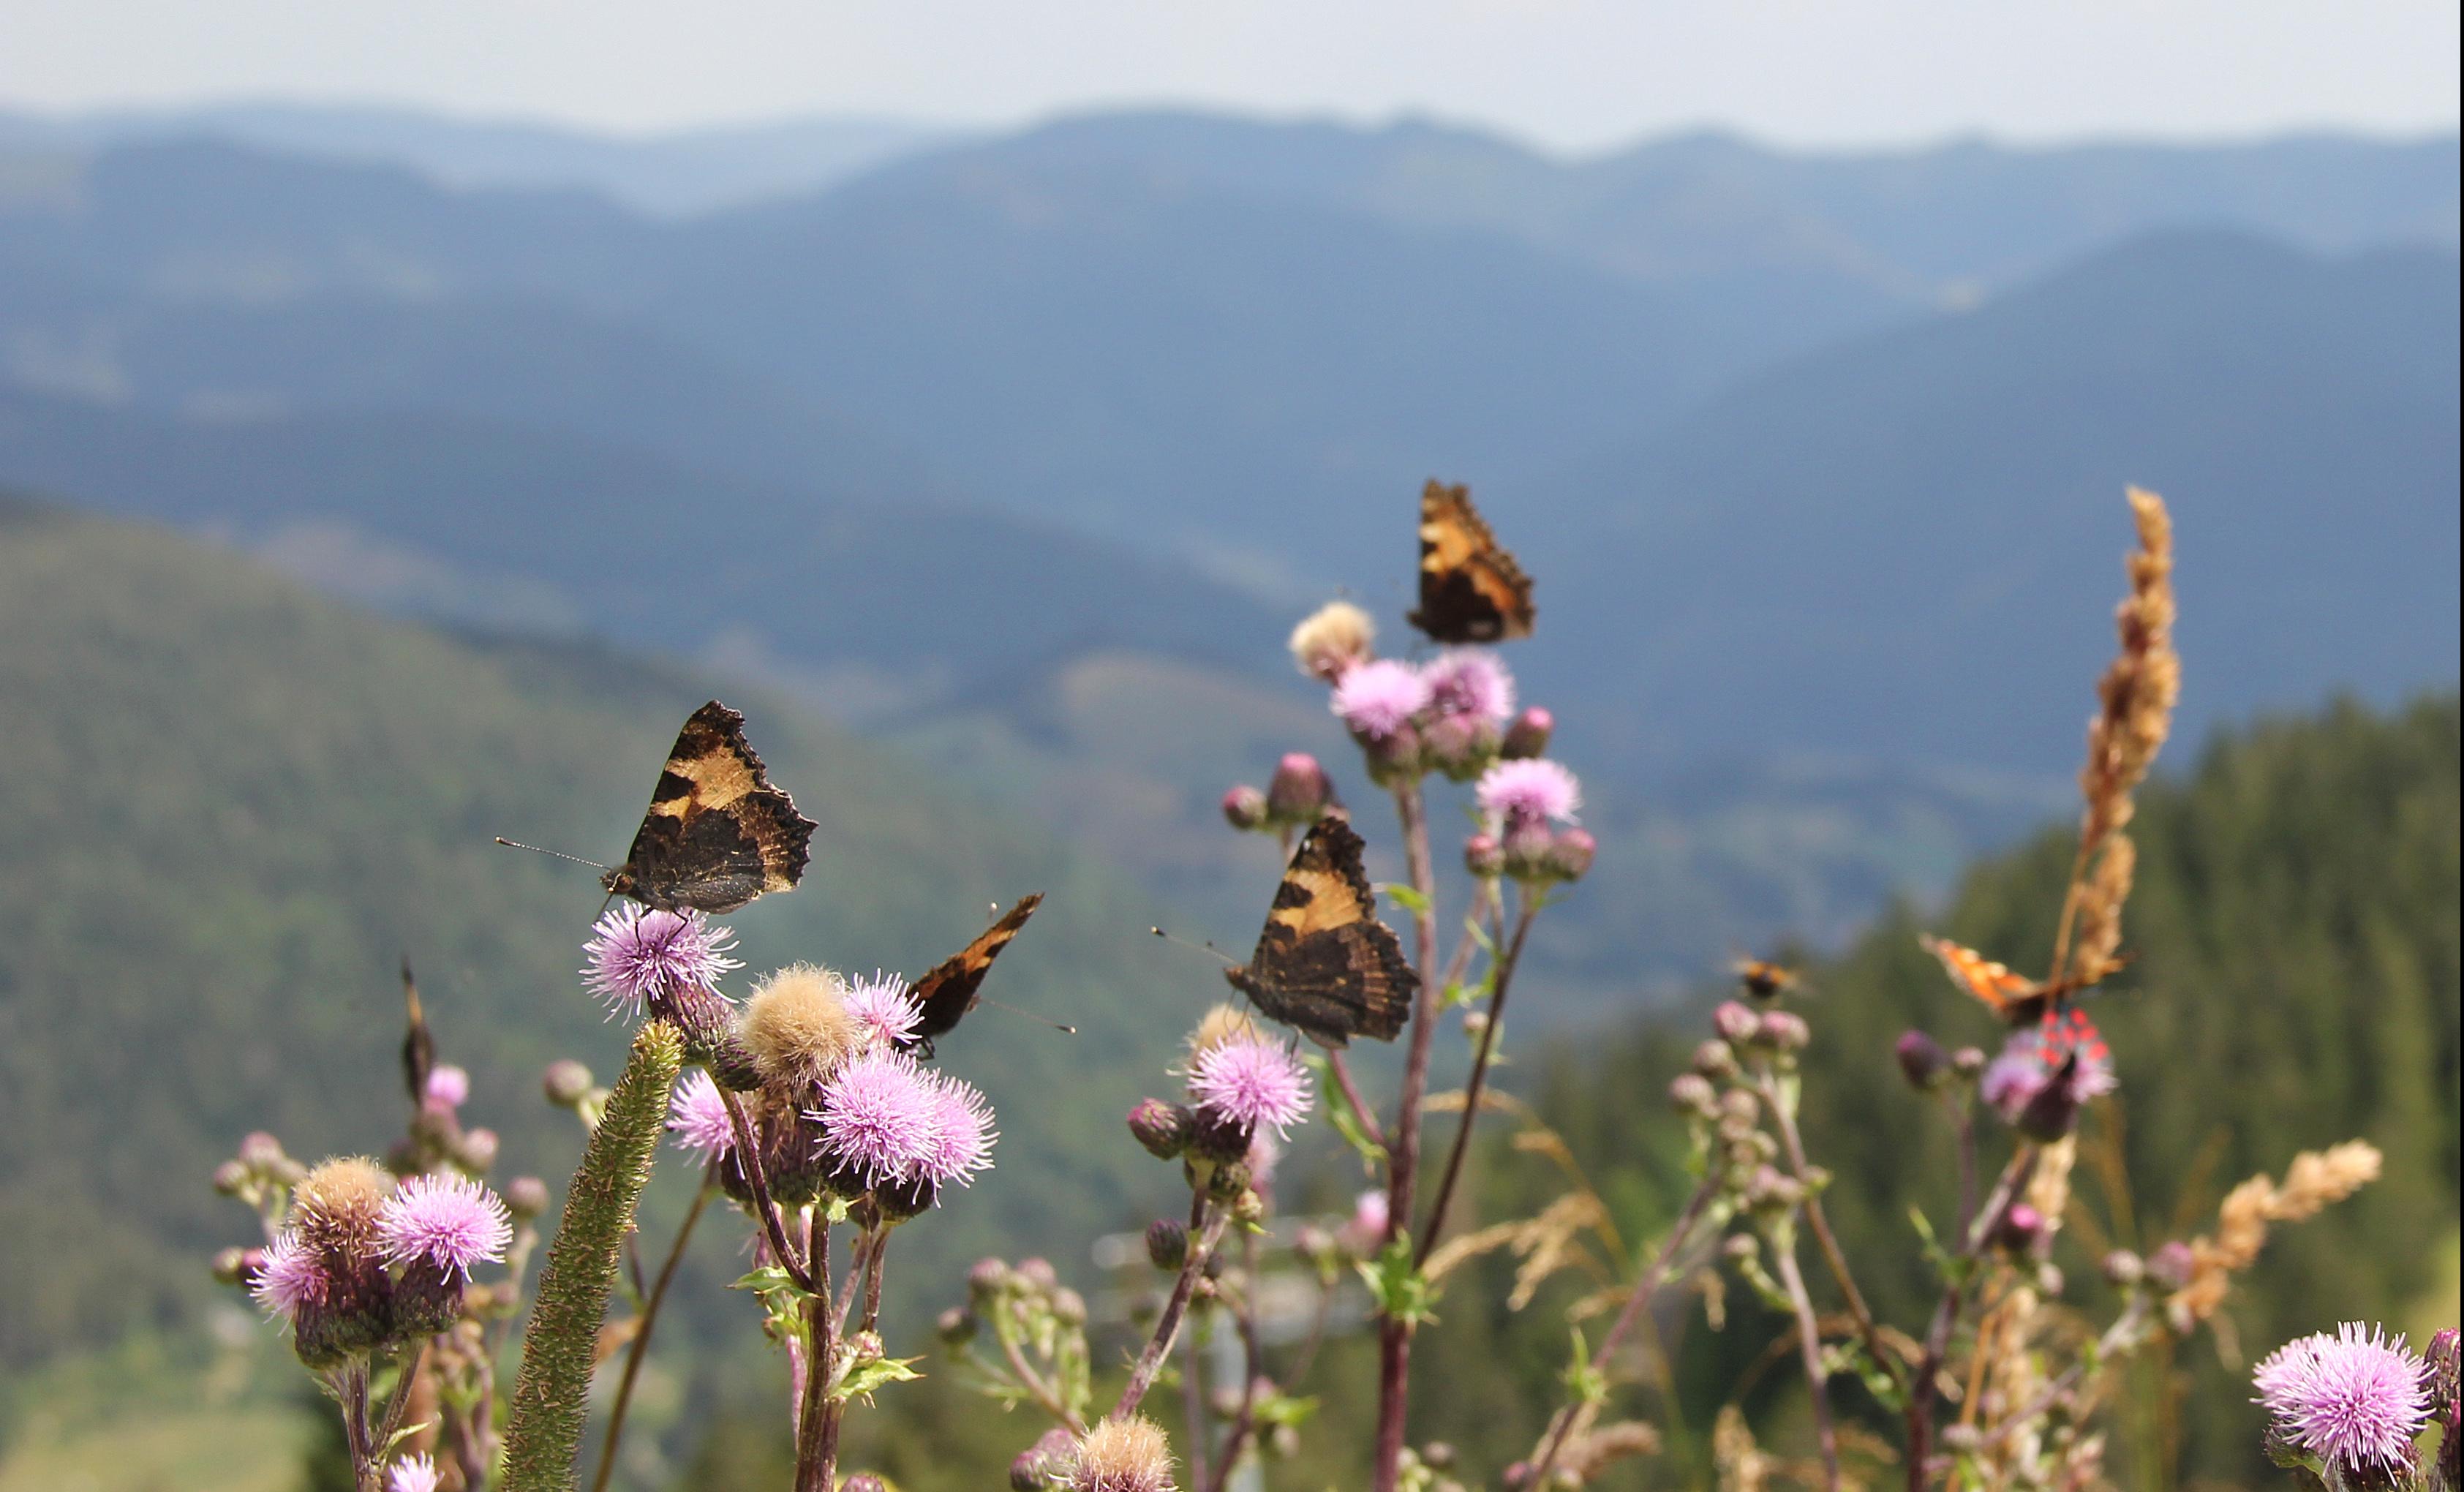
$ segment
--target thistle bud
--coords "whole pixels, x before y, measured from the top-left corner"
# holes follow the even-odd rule
[[[500,1148],[500,1138],[493,1129],[482,1128],[470,1130],[461,1136],[457,1157],[464,1169],[473,1173],[484,1173],[493,1166]]]
[[[1148,1258],[1157,1270],[1167,1272],[1176,1272],[1183,1266],[1187,1259],[1188,1239],[1186,1227],[1178,1221],[1168,1218],[1158,1218],[1146,1230],[1145,1240]]]
[[[1758,1016],[1751,1008],[1738,1001],[1728,1000],[1721,1003],[1713,1013],[1712,1022],[1720,1037],[1733,1047],[1750,1044],[1760,1036],[1761,1023]]]
[[[1225,821],[1235,830],[1244,832],[1264,831],[1269,824],[1269,806],[1266,795],[1250,784],[1237,784],[1224,793],[1221,806]]]
[[[1088,1320],[1089,1308],[1086,1300],[1078,1291],[1065,1286],[1053,1292],[1051,1299],[1051,1310],[1055,1319],[1065,1327],[1083,1327]]]
[[[1446,713],[1430,722],[1422,735],[1423,755],[1428,764],[1455,782],[1474,780],[1497,759],[1501,741],[1496,725],[1482,717]]]
[[[213,1258],[212,1274],[217,1283],[232,1285],[246,1285],[253,1277],[255,1267],[262,1262],[262,1251],[231,1247],[221,1251]],[[250,1259],[252,1254],[257,1255],[255,1260]]]
[[[1501,744],[1500,755],[1504,759],[1528,759],[1545,757],[1553,730],[1553,715],[1543,707],[1531,706],[1523,710],[1507,728]]]
[[[1761,1213],[1770,1214],[1785,1212],[1803,1201],[1804,1190],[1796,1180],[1769,1164],[1757,1168],[1748,1179],[1745,1190],[1745,1201],[1749,1208]]]
[[[980,1322],[974,1313],[961,1307],[953,1306],[942,1311],[935,1321],[935,1334],[946,1347],[962,1348],[973,1340],[979,1330]]]
[[[1951,1070],[1951,1059],[1929,1034],[1918,1029],[1909,1029],[1900,1037],[1894,1046],[1894,1055],[1903,1075],[1911,1087],[1920,1092],[1930,1091],[1940,1086]]]
[[[880,1220],[892,1224],[910,1220],[931,1210],[938,1198],[938,1184],[930,1174],[919,1174],[909,1179],[877,1187],[869,1193],[869,1200]]]
[[[1021,1262],[1016,1267],[1015,1273],[1020,1283],[1034,1293],[1047,1295],[1060,1288],[1060,1280],[1056,1269],[1049,1262],[1040,1257],[1034,1257]]]
[[[550,1064],[543,1075],[543,1088],[546,1099],[552,1106],[564,1108],[576,1108],[590,1095],[595,1086],[593,1076],[588,1068],[579,1062],[568,1059]]]
[[[1974,1080],[1983,1072],[1990,1061],[1983,1050],[1974,1046],[1964,1046],[1953,1053],[1950,1060],[1952,1071],[1962,1079]]]
[[[2176,1240],[2163,1244],[2145,1259],[2146,1276],[2162,1288],[2169,1291],[2181,1289],[2189,1284],[2195,1271],[2195,1258],[2189,1245]]]
[[[241,1140],[236,1152],[236,1160],[250,1170],[266,1174],[287,1158],[279,1140],[268,1131],[252,1131]]]
[[[1713,1082],[1725,1081],[1737,1075],[1740,1069],[1733,1048],[1726,1041],[1715,1039],[1704,1042],[1698,1046],[1691,1060],[1692,1071]]]
[[[536,1175],[521,1175],[512,1179],[501,1194],[510,1214],[517,1220],[527,1220],[542,1215],[550,1204],[551,1198],[547,1184]]]
[[[868,1473],[862,1473],[847,1478],[840,1483],[840,1492],[890,1492],[889,1486],[880,1477]]]
[[[1759,1025],[1758,1039],[1763,1044],[1784,1052],[1800,1051],[1811,1042],[1810,1025],[1800,1017],[1786,1010],[1772,1010],[1764,1013]]]
[[[234,1159],[223,1162],[214,1171],[212,1180],[213,1189],[221,1196],[237,1196],[247,1189],[253,1177],[253,1171],[241,1161]]]
[[[1243,1188],[1232,1201],[1232,1217],[1235,1221],[1244,1226],[1254,1227],[1262,1223],[1265,1216],[1265,1203],[1261,1194],[1253,1186]]]
[[[1729,1235],[1722,1242],[1721,1251],[1730,1262],[1741,1264],[1754,1260],[1759,1257],[1760,1247],[1759,1240],[1753,1234],[1743,1232]]]
[[[1483,880],[1495,880],[1505,873],[1506,862],[1504,849],[1497,838],[1485,832],[1472,835],[1464,844],[1464,864],[1468,874]]]
[[[2036,1208],[2025,1202],[2014,1202],[2007,1208],[1994,1232],[1994,1243],[2008,1253],[2018,1256],[2030,1255],[2047,1233],[2046,1219]]]
[[[1316,757],[1305,753],[1289,753],[1282,757],[1265,793],[1266,815],[1275,823],[1296,825],[1313,824],[1334,801],[1331,784]]]
[[[1579,827],[1565,827],[1553,834],[1542,867],[1549,878],[1569,883],[1580,880],[1592,867],[1596,854],[1596,840],[1589,831]]]
[[[1717,1113],[1717,1093],[1710,1081],[1699,1073],[1689,1072],[1678,1076],[1669,1084],[1668,1096],[1671,1108],[1680,1113],[1708,1118]]]
[[[1066,1430],[1056,1429],[1047,1432],[1012,1462],[1008,1482],[1014,1492],[1046,1492],[1055,1486],[1073,1458],[1075,1440]]]
[[[2101,1262],[2101,1270],[2107,1283],[2121,1288],[2129,1288],[2141,1283],[2145,1273],[2145,1264],[2139,1255],[2127,1249],[2116,1249],[2106,1254]]]
[[[1420,735],[1411,724],[1405,722],[1387,734],[1363,739],[1365,765],[1373,781],[1382,787],[1410,781],[1419,777],[1425,769]]]
[[[998,1296],[1013,1286],[1016,1282],[1014,1273],[1004,1262],[997,1258],[979,1259],[971,1268],[968,1275],[968,1284],[971,1296],[979,1301]]]
[[[1255,1136],[1255,1126],[1231,1115],[1199,1110],[1195,1112],[1186,1152],[1193,1159],[1219,1162],[1242,1162],[1246,1160]]]
[[[1186,1108],[1158,1099],[1149,1098],[1143,1100],[1130,1111],[1127,1121],[1131,1132],[1142,1148],[1157,1158],[1167,1160],[1180,1157],[1189,1147],[1195,1117]]]
[[[1234,1202],[1243,1194],[1250,1190],[1252,1177],[1249,1167],[1242,1161],[1232,1161],[1214,1165],[1202,1180],[1208,1196],[1218,1201]]]

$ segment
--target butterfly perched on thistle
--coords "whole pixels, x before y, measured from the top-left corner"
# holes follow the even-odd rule
[[[935,1040],[949,1033],[981,999],[980,990],[993,963],[1041,905],[1041,892],[1023,897],[962,950],[926,973],[912,986],[911,995],[921,1012],[913,1031],[900,1044],[915,1048],[926,1058],[933,1056]],[[1060,1026],[1062,1030],[1074,1033],[1073,1027]]]
[[[2094,985],[2095,980],[2070,977],[2047,981],[2033,980],[1962,944],[1929,935],[1920,935],[1920,944],[1939,960],[1956,986],[2014,1027],[2026,1027],[2063,1008],[2070,998]]]
[[[1419,534],[1420,544],[1419,607],[1407,620],[1434,642],[1443,645],[1488,643],[1529,637],[1533,627],[1532,582],[1510,553],[1502,548],[1469,498],[1467,488],[1431,481],[1424,487]]]
[[[1288,864],[1250,962],[1225,969],[1225,977],[1269,1018],[1292,1026],[1331,1048],[1345,1046],[1354,1035],[1391,1042],[1402,1031],[1419,987],[1419,976],[1406,960],[1395,934],[1377,918],[1375,898],[1363,867],[1364,842],[1342,816],[1330,813],[1309,828]]]
[[[745,738],[743,714],[714,700],[697,709],[684,724],[666,761],[647,810],[623,864],[605,872],[601,883],[607,891],[669,912],[691,909],[715,913],[737,910],[762,894],[793,889],[806,867],[815,823],[801,816],[789,796],[770,783],[763,763]]]

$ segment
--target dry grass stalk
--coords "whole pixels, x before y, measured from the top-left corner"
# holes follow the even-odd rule
[[[2234,1187],[2220,1205],[2216,1232],[2191,1240],[2191,1278],[2167,1301],[2168,1313],[2178,1330],[2212,1316],[2229,1293],[2231,1277],[2255,1263],[2273,1224],[2303,1220],[2347,1197],[2381,1174],[2382,1153],[2366,1141],[2353,1140],[2321,1152],[2305,1152],[2296,1156],[2280,1188],[2262,1173]]]
[[[2087,757],[2079,778],[2084,805],[2079,845],[2057,946],[2056,979],[2067,972],[2091,982],[2112,973],[2121,938],[2121,911],[2130,889],[2136,855],[2123,832],[2134,812],[2133,795],[2147,774],[2167,735],[2180,686],[2180,661],[2171,642],[2177,605],[2172,585],[2173,552],[2170,518],[2160,496],[2134,487],[2128,491],[2140,546],[2125,561],[2131,590],[2117,609],[2118,654],[2097,685],[2100,709],[2089,724]]]
[[[1661,1445],[1658,1432],[1652,1427],[1638,1421],[1617,1421],[1595,1429],[1579,1425],[1558,1459],[1560,1468],[1573,1474],[1578,1484],[1588,1484],[1591,1479],[1617,1460],[1658,1453]]]

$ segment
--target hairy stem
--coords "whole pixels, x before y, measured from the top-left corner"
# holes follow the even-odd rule
[[[1757,1072],[1757,1088],[1775,1124],[1794,1178],[1807,1189],[1803,1214],[1855,1323],[1868,1357],[1896,1382],[1903,1382],[1903,1365],[1886,1349],[1876,1321],[1853,1277],[1809,1176],[1811,1168],[1793,1108],[1784,1103],[1776,1083],[1767,1068]]]
[[[774,1204],[757,1136],[737,1094],[721,1086],[717,1090],[730,1120],[736,1143],[735,1153],[754,1197],[752,1209],[761,1223],[775,1260],[801,1290],[813,1291],[814,1273],[808,1261],[801,1260],[786,1235],[779,1208]]]
[[[608,1418],[598,1470],[593,1481],[594,1492],[605,1492],[610,1483],[630,1403],[665,1296],[679,1266],[696,1224],[717,1186],[715,1170],[707,1174],[684,1218],[641,1310],[638,1327],[627,1348],[627,1359]]]
[[[1238,1413],[1224,1443],[1205,1480],[1203,1492],[1222,1492],[1256,1428],[1256,1404],[1259,1385],[1264,1370],[1264,1351],[1258,1328],[1255,1299],[1258,1278],[1258,1252],[1255,1234],[1244,1234],[1242,1240],[1244,1282],[1237,1318],[1243,1340],[1244,1373]]]
[[[1414,913],[1417,969],[1420,975],[1412,1019],[1389,1169],[1389,1240],[1412,1223],[1421,1138],[1421,1121],[1439,987],[1435,981],[1437,957],[1436,886],[1421,783],[1416,779],[1396,784],[1395,796],[1404,842],[1408,873],[1419,904]],[[1384,1318],[1379,1325],[1379,1404],[1373,1460],[1373,1492],[1396,1492],[1405,1434],[1412,1326],[1406,1322]]]
[[[502,1492],[562,1492],[579,1484],[577,1467],[597,1335],[642,1189],[649,1178],[672,1087],[682,1064],[682,1043],[675,1027],[660,1020],[645,1022],[570,1186],[561,1224],[542,1269],[512,1401]]]
[[[1840,1482],[1837,1435],[1828,1395],[1827,1375],[1822,1368],[1819,1327],[1796,1257],[1793,1236],[1774,1241],[1785,1245],[1774,1247],[1777,1267],[1796,1321],[1801,1360],[1808,1381],[1818,1445],[1828,1492],[1837,1492]]]
[[[1204,1266],[1218,1245],[1229,1215],[1228,1209],[1210,1207],[1202,1192],[1193,1198],[1189,1251],[1163,1311],[1113,1411],[1113,1417],[1126,1417],[1134,1413],[1172,1349]]]
[[[1384,1131],[1374,1110],[1361,1096],[1342,1050],[1330,1048],[1327,1052],[1329,1067],[1353,1114],[1360,1122],[1367,1138],[1383,1149],[1386,1142]]]

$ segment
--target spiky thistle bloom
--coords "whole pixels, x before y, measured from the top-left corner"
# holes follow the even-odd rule
[[[460,1174],[424,1174],[406,1179],[385,1205],[376,1225],[380,1247],[388,1263],[401,1265],[423,1262],[441,1271],[467,1279],[472,1265],[480,1261],[501,1261],[512,1237],[510,1216],[502,1200],[481,1183]]]
[[[724,954],[735,946],[731,929],[710,923],[703,913],[690,910],[680,914],[622,901],[599,919],[584,949],[589,961],[583,972],[585,987],[608,1005],[611,1013],[637,1015],[648,1001],[673,997],[688,988],[715,991],[718,976],[742,965]]]
[[[2415,1441],[2430,1415],[2429,1365],[2408,1349],[2403,1335],[2387,1340],[2382,1327],[2345,1323],[2333,1337],[2320,1332],[2287,1344],[2257,1365],[2253,1382],[2279,1437],[2344,1473],[2398,1474],[2411,1467]]]
[[[1490,823],[1508,830],[1551,822],[1572,823],[1582,802],[1576,777],[1561,764],[1543,758],[1501,760],[1482,775],[1474,790],[1480,808]]]
[[[937,1188],[951,1184],[970,1184],[974,1173],[990,1169],[992,1146],[999,1135],[992,1128],[993,1113],[981,1091],[949,1074],[931,1074],[932,1095],[925,1134],[914,1170]]]
[[[1355,665],[1369,658],[1375,632],[1374,620],[1364,610],[1347,601],[1331,602],[1296,625],[1287,644],[1296,665],[1304,673],[1331,684]]]
[[[288,1322],[295,1321],[301,1309],[320,1306],[327,1292],[325,1275],[314,1252],[303,1244],[296,1231],[284,1229],[265,1250],[254,1280],[250,1287],[252,1295],[268,1313]]]
[[[868,1050],[849,1059],[822,1086],[821,1106],[809,1115],[821,1126],[825,1146],[870,1188],[914,1178],[936,1142],[935,1128],[946,1117],[942,1099],[932,1075],[903,1052]]]
[[[432,1459],[425,1453],[407,1456],[395,1463],[388,1473],[385,1492],[436,1492],[440,1485],[440,1472]]]
[[[693,1154],[705,1164],[722,1157],[734,1150],[735,1138],[731,1118],[717,1085],[706,1071],[695,1069],[685,1076],[671,1095],[667,1127],[678,1147]]]
[[[1188,1090],[1201,1115],[1246,1130],[1268,1129],[1281,1135],[1309,1113],[1313,1100],[1307,1072],[1290,1051],[1274,1040],[1252,1037],[1222,1042],[1195,1054],[1188,1072]]]
[[[1463,716],[1480,720],[1503,730],[1515,716],[1516,690],[1511,674],[1493,653],[1482,649],[1449,648],[1422,667],[1420,673],[1429,690],[1430,706],[1440,716]]]
[[[897,975],[877,973],[869,979],[852,980],[843,996],[844,1008],[865,1042],[874,1047],[898,1047],[910,1042],[922,1013],[905,979]]]
[[[1395,735],[1430,705],[1429,686],[1419,670],[1406,663],[1392,659],[1358,663],[1344,673],[1333,689],[1330,707],[1354,735],[1374,741]]]
[[[1069,1459],[1067,1484],[1071,1492],[1174,1492],[1173,1464],[1166,1437],[1159,1427],[1141,1417],[1105,1418],[1081,1438]]]
[[[839,973],[808,964],[797,964],[779,970],[760,982],[745,1004],[739,1034],[754,1067],[763,1080],[791,1091],[820,1082],[865,1040],[847,1005],[847,983]]]

